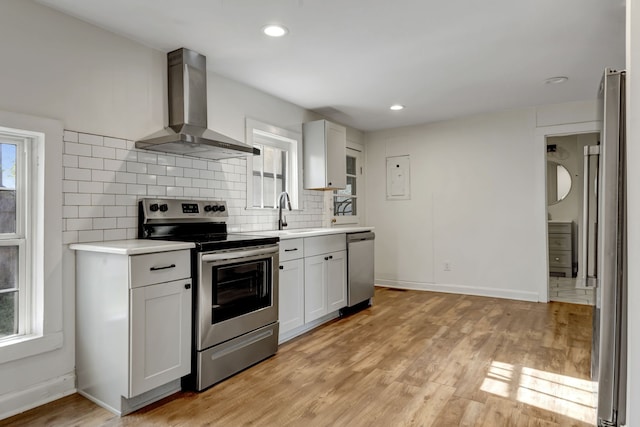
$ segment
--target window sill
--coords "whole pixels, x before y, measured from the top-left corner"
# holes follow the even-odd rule
[[[31,335],[19,337],[0,343],[0,364],[9,362],[40,354],[55,350],[62,347],[63,341],[63,332],[56,332],[43,335]]]

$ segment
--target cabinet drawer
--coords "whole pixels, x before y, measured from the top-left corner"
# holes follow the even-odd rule
[[[281,240],[279,244],[280,249],[279,258],[280,262],[296,259],[304,257],[304,248],[303,239],[301,238],[299,239],[293,239]]]
[[[548,223],[548,232],[549,234],[556,233],[563,233],[570,234],[572,231],[572,224],[571,222],[568,222],[564,223]]]
[[[549,263],[550,267],[555,267],[570,268],[572,260],[571,259],[571,251],[549,251]]]
[[[572,246],[571,235],[567,234],[549,234],[549,250],[571,250]]]
[[[156,283],[167,282],[191,277],[190,258],[190,250],[181,250],[177,251],[161,252],[142,255],[130,256],[130,287],[134,288]]]
[[[344,233],[336,234],[304,238],[304,254],[306,257],[338,251],[346,250],[346,237]]]

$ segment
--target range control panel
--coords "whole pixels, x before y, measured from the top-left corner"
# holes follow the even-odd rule
[[[145,223],[151,221],[155,222],[168,220],[187,221],[225,221],[228,217],[227,205],[225,201],[203,201],[170,199],[141,199],[140,203]]]

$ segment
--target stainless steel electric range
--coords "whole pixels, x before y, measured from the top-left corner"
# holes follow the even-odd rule
[[[193,341],[192,374],[183,381],[183,386],[200,391],[276,353],[278,346],[278,238],[227,233],[228,208],[225,201],[178,200],[172,199],[141,199],[139,203],[139,216],[138,237],[144,239],[156,239],[194,242],[197,246],[192,252],[192,274],[196,285],[193,294]]]

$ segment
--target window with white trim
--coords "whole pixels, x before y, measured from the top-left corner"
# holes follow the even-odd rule
[[[247,143],[260,150],[260,155],[249,157],[247,161],[247,208],[278,208],[278,196],[283,192],[288,192],[293,209],[299,209],[301,168],[300,150],[301,134],[270,125],[247,119],[246,131],[247,135]]]
[[[32,139],[18,133],[0,129],[0,300],[0,341],[9,339],[30,333],[33,313],[30,297],[31,271],[30,272],[32,246],[31,235],[32,220],[29,200],[31,196],[30,168]]]

